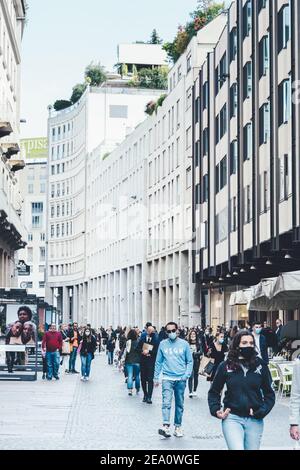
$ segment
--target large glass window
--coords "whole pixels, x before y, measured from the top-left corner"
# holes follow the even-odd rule
[[[283,49],[287,48],[288,43],[290,39],[291,33],[290,5],[286,5],[282,7],[283,8],[279,11],[278,18],[278,50],[279,52]]]

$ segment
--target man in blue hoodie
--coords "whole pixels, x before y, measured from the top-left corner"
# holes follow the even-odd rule
[[[163,423],[163,427],[159,430],[159,434],[167,438],[171,437],[170,426],[170,420],[172,399],[174,393],[175,401],[175,416],[174,423],[175,427],[174,436],[179,437],[183,437],[182,424],[182,419],[184,408],[184,394],[187,382],[192,373],[193,367],[193,359],[188,342],[178,337],[178,324],[171,322],[166,325],[166,332],[169,338],[162,341],[159,347],[156,360],[154,377],[155,387],[159,386],[159,377],[162,372],[162,394],[163,402],[162,407]]]

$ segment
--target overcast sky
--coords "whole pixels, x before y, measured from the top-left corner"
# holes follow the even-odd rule
[[[27,124],[21,124],[22,137],[47,136],[47,106],[57,99],[70,99],[73,84],[83,81],[84,67],[91,62],[100,62],[110,71],[117,60],[117,43],[148,40],[154,27],[165,41],[172,40],[179,24],[183,24],[189,19],[189,13],[197,7],[197,0],[127,0],[110,0],[29,0],[28,19],[23,39],[22,68],[22,88],[21,117],[27,120]]]

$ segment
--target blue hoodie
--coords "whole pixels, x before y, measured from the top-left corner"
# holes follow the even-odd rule
[[[170,380],[186,380],[191,376],[193,368],[193,359],[188,342],[179,338],[174,341],[169,339],[163,340],[160,344],[157,355],[155,366],[154,381],[158,382],[161,372],[163,373],[163,379]]]

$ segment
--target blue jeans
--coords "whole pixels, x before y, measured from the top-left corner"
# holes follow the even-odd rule
[[[52,379],[53,375],[56,379],[58,376],[60,361],[60,356],[59,351],[55,351],[57,352],[46,352],[47,370],[47,379]]]
[[[261,442],[263,431],[264,425],[263,420],[255,419],[251,417],[244,418],[233,414],[229,414],[227,418],[222,421],[222,428],[225,440],[227,444],[228,450],[259,450]]]
[[[80,356],[81,358],[81,373],[82,377],[89,377],[90,373],[91,366],[91,362],[93,357],[92,353],[88,353],[86,356],[82,355]]]
[[[111,365],[113,364],[114,351],[109,351],[107,352],[108,356],[108,364]]]
[[[135,378],[135,387],[138,392],[140,389],[140,364],[126,364],[127,374],[128,374],[127,385],[128,390],[132,390],[133,388],[133,375]]]
[[[70,352],[69,365],[69,370],[70,372],[74,372],[75,371],[75,367],[77,354],[77,347],[73,347],[73,349],[71,353]]]
[[[182,419],[184,408],[184,394],[187,382],[186,380],[175,381],[167,380],[162,380],[162,397],[163,401],[162,406],[163,424],[170,425],[171,405],[172,405],[173,393],[175,397],[175,410],[174,425],[178,427],[182,426]]]

